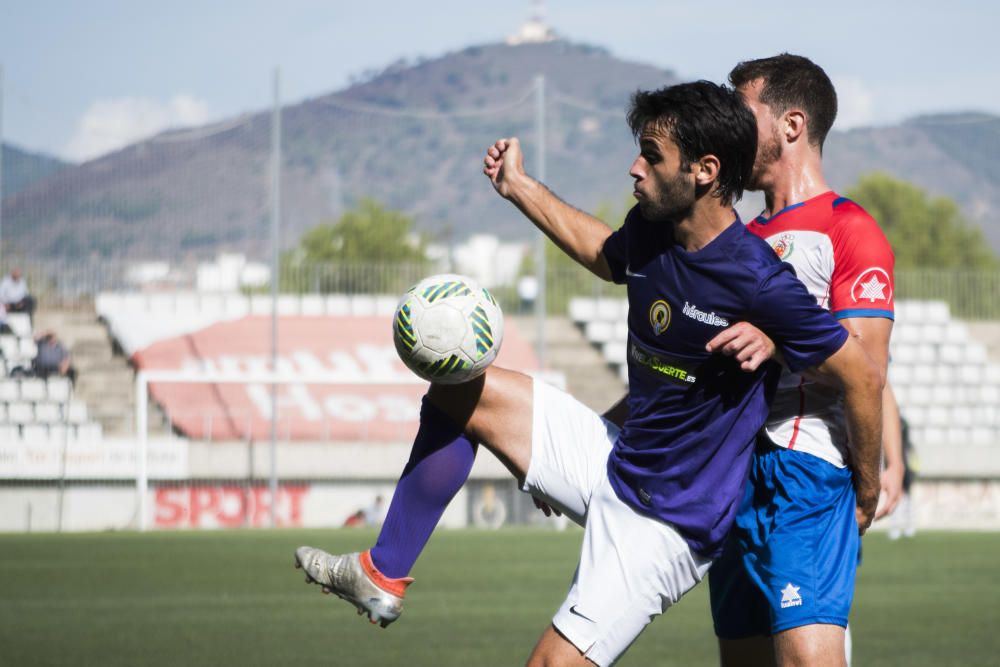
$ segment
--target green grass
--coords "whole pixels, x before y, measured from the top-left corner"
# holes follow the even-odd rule
[[[339,551],[368,547],[375,535],[368,530],[256,531],[189,533],[50,535],[0,535],[0,665],[411,665],[521,665],[563,597],[577,559],[581,533],[515,529],[498,532],[443,531],[435,535],[415,571],[404,617],[386,631],[361,620],[348,605],[303,583],[301,574],[292,568],[292,551],[301,542]],[[1000,534],[936,533],[894,543],[877,534],[867,538],[852,621],[856,666],[1000,665]],[[707,602],[707,585],[701,585],[647,630],[620,665],[711,665],[717,662]]]

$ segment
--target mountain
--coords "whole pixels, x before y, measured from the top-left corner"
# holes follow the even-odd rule
[[[46,178],[71,164],[53,157],[39,153],[34,153],[26,151],[5,143],[2,147],[2,158],[3,170],[2,191],[5,196],[13,195]]]
[[[604,49],[562,41],[478,46],[416,63],[398,62],[341,91],[285,106],[282,113],[282,236],[285,247],[293,244],[305,229],[337,217],[365,196],[414,215],[419,229],[442,241],[485,231],[508,239],[529,237],[534,230],[512,206],[497,197],[481,172],[484,150],[499,136],[521,136],[528,171],[537,173],[535,74],[545,74],[545,182],[560,196],[586,210],[606,202],[620,208],[632,186],[627,173],[636,149],[623,118],[630,94],[637,89],[658,87],[679,81],[673,71],[616,59]],[[170,131],[83,164],[64,168],[4,199],[4,235],[22,255],[76,259],[117,257],[178,259],[211,256],[223,249],[266,258],[269,239],[270,112],[264,110],[204,127]],[[1000,225],[988,214],[1000,207],[1000,117],[966,114],[922,117],[896,127],[860,129],[830,134],[826,161],[833,186],[845,191],[866,171],[883,170],[957,200],[1000,251]]]
[[[874,171],[883,171],[918,185],[935,195],[953,198],[960,204],[966,217],[982,229],[994,250],[1000,253],[1000,222],[996,214],[1000,209],[1000,117],[978,113],[955,113],[921,116],[894,127],[866,128],[832,133],[827,142],[824,160],[831,185],[845,191],[862,174]]]

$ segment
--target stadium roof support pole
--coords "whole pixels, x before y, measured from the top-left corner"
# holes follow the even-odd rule
[[[271,150],[272,156],[271,237],[271,372],[277,375],[278,345],[278,292],[280,276],[279,257],[280,232],[281,172],[281,113],[280,90],[280,68],[275,68],[273,76],[273,100]],[[277,526],[277,514],[276,510],[278,494],[277,465],[277,442],[278,408],[277,385],[272,382],[270,386],[271,410],[270,441],[270,516],[272,528]]]
[[[140,532],[147,530],[148,526],[147,498],[148,492],[148,471],[147,467],[148,441],[148,382],[146,372],[139,370],[136,375],[136,423],[138,449],[137,456],[136,486],[137,494],[137,527]]]
[[[540,369],[544,369],[546,365],[545,321],[546,315],[546,262],[545,258],[546,238],[544,233],[538,230],[536,244],[536,278],[538,286],[538,290],[535,302],[536,326],[536,351]],[[535,168],[538,180],[544,183],[546,179],[545,96],[545,77],[543,73],[535,76],[536,100],[536,123],[537,163]]]

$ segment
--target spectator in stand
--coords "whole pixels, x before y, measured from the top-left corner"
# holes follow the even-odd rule
[[[77,372],[73,366],[70,355],[63,344],[59,341],[53,332],[48,331],[36,338],[38,352],[32,364],[34,374],[38,377],[46,379],[51,375],[57,374],[68,378],[75,385]]]
[[[36,304],[35,299],[29,294],[27,285],[19,268],[14,268],[9,275],[4,277],[0,284],[0,300],[9,312],[23,312],[28,314],[32,321]]]

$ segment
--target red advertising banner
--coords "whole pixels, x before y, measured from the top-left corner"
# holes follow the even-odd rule
[[[416,431],[420,401],[428,386],[418,380],[412,384],[379,384],[417,379],[398,358],[392,343],[391,318],[358,316],[284,316],[279,319],[278,373],[289,375],[336,378],[341,384],[284,384],[277,387],[278,440],[409,440]],[[271,419],[271,388],[265,383],[232,383],[204,384],[154,383],[150,385],[151,396],[165,412],[173,427],[189,438],[219,440],[261,440],[269,438]],[[269,316],[250,316],[237,320],[217,323],[196,332],[157,342],[134,354],[133,361],[142,370],[180,371],[234,375],[263,374],[270,370],[271,322]],[[509,320],[497,364],[531,372],[539,368],[533,350]]]

